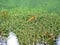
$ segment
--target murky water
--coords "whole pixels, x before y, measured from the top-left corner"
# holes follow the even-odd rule
[[[0,0],[0,9],[9,9],[19,7],[25,8],[28,7],[29,9],[32,8],[39,8],[44,10],[48,10],[49,12],[53,12],[60,13],[59,10],[60,12],[60,7],[59,3],[60,5],[60,0]],[[54,3],[53,4],[53,2],[54,2]]]

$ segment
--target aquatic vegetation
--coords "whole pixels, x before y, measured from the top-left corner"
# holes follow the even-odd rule
[[[22,8],[16,8],[12,9],[8,11],[9,13],[9,15],[8,13],[9,17],[10,18],[5,20],[7,21],[4,21],[5,19],[2,20],[1,21],[0,25],[1,29],[0,30],[4,33],[2,34],[7,34],[8,36],[8,28],[10,25],[13,29],[12,28],[12,32],[16,33],[17,37],[18,37],[19,43],[21,45],[26,45],[31,44],[32,45],[38,43],[45,43],[51,45],[55,44],[56,39],[55,41],[55,39],[58,35],[60,32],[60,15],[56,13],[49,13],[48,11],[44,12],[46,11],[41,11],[38,9],[35,10],[33,7],[31,10],[27,10]],[[0,19],[4,18],[2,17],[0,18]],[[28,20],[29,22],[27,22]],[[0,15],[1,15],[1,14],[0,13]],[[33,14],[34,14],[34,15],[33,16]],[[30,22],[30,21],[31,21],[32,22]],[[8,17],[8,16],[7,16],[7,17]]]

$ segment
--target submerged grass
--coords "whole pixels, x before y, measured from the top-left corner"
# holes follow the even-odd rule
[[[6,36],[7,38],[9,31],[9,27],[10,25],[12,27],[11,31],[15,32],[18,37],[20,45],[26,45],[30,44],[33,45],[33,42],[35,44],[36,42],[40,43],[38,42],[43,43],[48,43],[50,45],[54,45],[55,44],[55,40],[58,35],[60,32],[60,16],[56,13],[48,13],[48,11],[44,10],[43,11],[40,9],[29,9],[31,10],[27,9],[19,8],[14,8],[16,9],[6,10],[1,10],[0,13],[0,32],[1,36]]]

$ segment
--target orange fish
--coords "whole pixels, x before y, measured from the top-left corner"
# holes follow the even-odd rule
[[[8,11],[1,11],[0,14],[3,15],[7,15],[8,13]]]
[[[33,16],[27,20],[29,21],[27,22],[31,21],[35,20],[35,18],[37,17]]]
[[[0,15],[2,15],[3,18],[7,18],[8,14],[8,11],[2,11],[1,10]]]

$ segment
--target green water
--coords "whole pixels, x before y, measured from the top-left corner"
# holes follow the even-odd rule
[[[0,12],[1,10],[0,15],[0,33],[1,31],[0,35],[2,32],[3,37],[5,33],[6,38],[8,36],[9,30],[8,30],[11,25],[12,29],[12,32],[15,32],[16,33],[19,40],[19,43],[22,45],[29,45],[27,44],[31,43],[31,45],[34,45],[32,44],[38,42],[36,41],[41,42],[41,40],[45,43],[46,42],[50,44],[48,45],[53,45],[55,42],[55,40],[54,40],[56,37],[60,32],[60,0],[0,0]],[[53,39],[49,39],[52,37],[50,35],[52,34],[53,35]],[[5,11],[3,10],[8,9]],[[30,18],[35,17],[32,19]],[[31,19],[30,21],[28,20]]]
[[[3,9],[1,8],[5,9],[9,9],[19,7],[26,8],[24,7],[33,8],[42,8],[44,10],[48,10],[50,12],[55,12],[60,13],[59,11],[60,9],[60,0],[0,0],[0,9]]]

